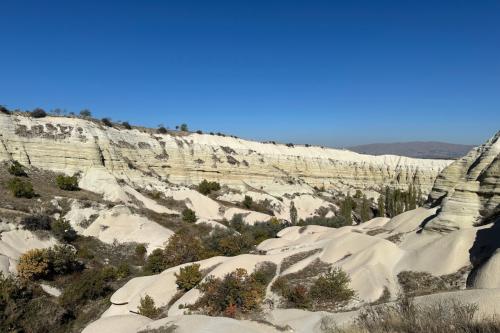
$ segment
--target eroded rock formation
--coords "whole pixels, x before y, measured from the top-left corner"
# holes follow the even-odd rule
[[[411,183],[419,184],[424,192],[428,192],[439,172],[451,162],[446,160],[427,160],[388,155],[380,156],[363,155],[344,150],[300,146],[290,147],[278,144],[254,142],[236,138],[199,134],[158,134],[154,130],[113,128],[104,126],[99,123],[82,119],[62,117],[31,118],[24,115],[0,115],[0,159],[15,159],[23,164],[72,174],[94,168],[105,168],[117,178],[121,178],[133,183],[144,183],[144,177],[153,177],[174,183],[189,184],[199,183],[202,179],[217,180],[227,185],[252,187],[276,194],[302,192],[315,186],[342,191],[351,188],[369,189],[387,185],[405,188]]]
[[[484,144],[471,150],[467,155],[446,167],[436,180],[433,188],[429,196],[430,205],[441,205],[441,209],[438,215],[427,224],[425,228],[443,231],[471,227],[500,206],[500,131]]]

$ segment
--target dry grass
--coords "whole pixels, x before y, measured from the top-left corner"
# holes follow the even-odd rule
[[[351,326],[345,327],[339,327],[331,318],[325,317],[322,322],[322,328],[325,333],[445,333],[487,333],[500,332],[500,322],[499,318],[493,317],[478,317],[477,312],[478,308],[476,304],[465,304],[455,300],[439,302],[429,305],[424,306],[415,304],[412,298],[400,297],[397,302],[391,305],[371,306],[362,310]]]
[[[283,260],[281,264],[280,273],[283,272],[295,264],[319,252],[321,252],[321,249],[313,249],[313,250],[301,252],[292,255],[287,257]]]

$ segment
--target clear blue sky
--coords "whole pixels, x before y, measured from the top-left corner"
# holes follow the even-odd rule
[[[170,128],[185,121],[192,129],[224,132],[248,138],[340,146],[363,143],[420,140],[436,140],[460,143],[480,143],[500,129],[500,1],[347,1],[90,1],[42,1],[2,0],[0,6],[0,103],[12,108],[63,108],[75,112],[88,107],[98,118],[105,117],[153,127],[162,122]]]

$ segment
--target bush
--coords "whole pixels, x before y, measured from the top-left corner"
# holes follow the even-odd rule
[[[61,189],[63,190],[70,191],[74,191],[79,190],[78,184],[78,180],[76,176],[72,176],[58,175],[56,179],[57,186]]]
[[[285,297],[290,307],[304,309],[309,309],[311,306],[311,299],[306,286],[300,284],[291,288],[285,295]]]
[[[188,131],[188,127],[187,124],[184,123],[180,125],[180,131],[186,132]]]
[[[4,106],[0,105],[0,113],[6,114],[7,115],[11,115],[9,114],[13,113]]]
[[[260,310],[260,305],[265,295],[265,286],[255,280],[254,275],[249,275],[245,269],[239,268],[223,277],[222,279],[211,276],[207,277],[206,281],[202,283],[197,287],[203,294],[193,306],[196,309],[200,309],[205,313],[209,315],[223,315],[235,317],[239,313],[247,313]]]
[[[27,230],[33,231],[38,230],[50,230],[51,228],[51,218],[47,215],[31,215],[23,218],[20,223],[26,231]]]
[[[347,305],[355,296],[355,291],[349,288],[350,280],[350,276],[339,268],[335,268],[327,273],[321,275],[310,288],[310,297],[315,302],[317,307],[338,308]]]
[[[43,118],[47,116],[47,114],[44,110],[40,108],[36,108],[31,112],[31,116],[34,118]]]
[[[184,291],[188,291],[195,287],[202,279],[202,274],[200,270],[200,264],[192,264],[192,265],[181,267],[179,274],[175,273],[176,279],[176,283],[179,289]]]
[[[182,211],[182,220],[185,222],[192,223],[196,222],[197,218],[195,212],[192,210],[188,208],[187,208]]]
[[[102,118],[101,120],[104,125],[108,127],[112,127],[113,125],[110,118]]]
[[[107,268],[102,269],[92,269],[84,271],[80,277],[76,282],[69,285],[65,288],[59,299],[61,304],[62,305],[70,308],[85,303],[90,300],[96,300],[109,294],[112,290],[110,283],[114,278],[114,270]]]
[[[242,204],[245,208],[250,209],[252,207],[253,201],[252,197],[251,197],[247,195],[244,197],[244,201],[243,199]]]
[[[143,260],[146,254],[147,254],[147,250],[145,245],[143,244],[138,244],[135,248],[135,255],[142,260]]]
[[[374,333],[399,332],[402,333],[426,333],[430,332],[435,333],[439,332],[458,333],[478,332],[487,333],[500,332],[500,322],[498,318],[486,316],[477,321],[475,316],[479,307],[475,304],[465,304],[455,300],[449,301],[442,301],[427,305],[416,305],[412,298],[400,297],[395,304],[391,305],[375,306],[371,306],[360,311],[352,326],[339,328],[335,323],[327,320],[322,320],[322,327],[324,327],[326,332],[349,333],[347,332]]]
[[[152,274],[160,273],[167,268],[164,258],[163,250],[159,249],[155,249],[147,258],[146,264],[145,264],[144,268],[143,268],[146,273],[154,273]]]
[[[217,182],[208,182],[205,178],[198,186],[198,190],[201,194],[206,195],[210,194],[213,191],[217,191],[221,188],[219,183]]]
[[[147,273],[159,273],[168,268],[191,262],[197,261],[206,258],[206,252],[200,240],[189,233],[182,231],[173,235],[169,238],[167,246],[163,250],[159,249],[155,249],[148,257],[144,270]]]
[[[41,249],[32,249],[21,255],[17,267],[17,272],[19,277],[23,279],[30,280],[34,280],[45,277],[49,274],[49,263],[48,254],[47,250]]]
[[[149,318],[154,319],[159,315],[161,311],[157,308],[156,308],[154,300],[148,295],[145,295],[145,297],[140,299],[140,304],[138,307],[138,313]]]
[[[197,130],[196,133],[201,135],[202,134],[204,133],[200,130]]]
[[[122,126],[124,126],[124,128],[129,130],[132,129],[131,124],[130,126],[129,122],[125,122],[127,121],[123,122],[122,121]]]
[[[127,277],[130,276],[131,272],[131,268],[129,264],[125,262],[123,262],[117,267],[116,272],[116,276],[118,279],[122,279]]]
[[[77,237],[77,233],[76,232],[68,221],[62,218],[55,220],[50,224],[50,228],[52,232],[52,233],[59,241],[70,242],[74,241]]]
[[[165,127],[161,126],[157,129],[158,133],[163,134],[167,134],[167,129]]]
[[[8,170],[8,172],[12,175],[20,177],[26,177],[27,175],[25,171],[23,166],[17,161],[13,160]]]
[[[76,250],[72,246],[66,245],[55,245],[55,246],[47,250],[47,256],[49,264],[49,270],[48,275],[63,275],[79,271],[83,269],[83,264],[77,261],[76,256]]]
[[[27,198],[33,198],[35,195],[32,184],[28,181],[24,181],[18,178],[14,178],[14,179],[9,180],[8,185],[7,183],[8,188],[12,193],[15,197],[22,198],[20,197]]]
[[[92,116],[91,111],[87,109],[86,109],[79,111],[80,116],[86,118],[91,118]]]
[[[319,216],[315,216],[313,217],[307,218],[306,220],[302,220],[297,224],[300,226],[314,225],[318,225],[333,228],[339,228],[344,226],[351,225],[348,220],[346,220],[344,216],[324,217]]]

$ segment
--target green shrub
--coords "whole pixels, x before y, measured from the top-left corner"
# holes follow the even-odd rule
[[[300,226],[314,225],[318,225],[333,228],[338,228],[352,224],[353,223],[348,221],[350,220],[346,220],[344,216],[323,217],[319,216],[316,216],[308,218],[306,220],[302,220],[297,224]]]
[[[350,276],[339,268],[335,268],[326,273],[322,274],[313,284],[310,289],[310,298],[316,303],[316,307],[336,308],[344,306],[355,297],[355,291],[349,288],[350,280]]]
[[[61,219],[55,220],[50,224],[50,228],[52,232],[53,235],[59,240],[65,242],[70,242],[74,241],[77,237],[77,233],[76,232],[68,221],[63,218],[59,218]]]
[[[146,254],[147,254],[147,250],[145,245],[143,244],[137,244],[135,248],[135,255],[142,260],[143,260]]]
[[[180,131],[187,132],[188,130],[188,125],[184,123],[180,125]]]
[[[21,219],[20,224],[22,225],[25,230],[35,231],[36,230],[50,230],[51,228],[51,218],[47,215],[30,215]]]
[[[9,179],[8,185],[7,183],[8,188],[12,193],[15,197],[21,198],[33,198],[35,195],[31,182],[22,180],[18,178],[14,178],[10,180]]]
[[[200,264],[193,264],[180,268],[179,274],[175,273],[176,279],[176,283],[179,290],[187,291],[195,287],[202,279],[202,274],[200,270]]]
[[[10,115],[12,112],[4,106],[2,105],[0,105],[0,113],[7,114],[5,115]]]
[[[252,207],[253,201],[252,197],[251,197],[247,195],[244,197],[244,201],[243,199],[242,204],[245,208],[250,209]]]
[[[167,134],[167,132],[168,132],[166,128],[162,126],[161,126],[157,129],[158,133],[163,134]]]
[[[203,194],[206,195],[210,194],[212,191],[216,191],[220,190],[220,184],[217,182],[208,182],[205,178],[198,186],[198,191]]]
[[[47,116],[47,114],[44,110],[40,108],[36,108],[31,112],[31,116],[34,118],[43,118]]]
[[[198,288],[203,294],[193,306],[194,309],[200,309],[205,313],[209,315],[224,315],[234,317],[238,313],[247,313],[260,310],[260,305],[265,295],[265,286],[255,280],[252,275],[249,276],[246,270],[240,268],[220,278],[216,278],[212,276],[207,277],[206,281],[198,285]]]
[[[112,127],[113,125],[110,118],[102,118],[101,121],[104,125],[108,127]]]
[[[124,262],[119,265],[116,270],[116,276],[118,279],[122,279],[127,277],[131,275],[132,272],[129,264]]]
[[[13,160],[11,164],[8,169],[8,172],[12,175],[22,177],[26,177],[27,175],[25,171],[23,166],[17,161]]]
[[[301,284],[299,284],[290,288],[285,295],[285,297],[289,307],[304,309],[308,309],[311,308],[311,303],[312,303],[310,295],[309,295],[307,287]]]
[[[131,124],[130,126],[129,122],[125,121],[126,122],[122,122],[122,126],[124,126],[124,128],[129,130],[132,129]]]
[[[76,250],[72,246],[66,245],[56,245],[51,248],[47,250],[47,256],[49,263],[49,275],[63,275],[71,273],[82,270],[83,266],[76,258]]]
[[[167,267],[164,258],[163,250],[159,249],[155,249],[147,258],[146,263],[143,269],[146,273],[150,273],[154,274],[159,273],[166,269]]]
[[[145,297],[140,299],[140,304],[138,307],[138,313],[142,315],[152,319],[154,319],[162,312],[157,308],[156,308],[154,300],[148,295],[145,295]]]
[[[96,300],[109,294],[112,290],[110,283],[114,278],[114,274],[113,270],[109,268],[103,269],[92,269],[84,271],[80,277],[76,282],[69,285],[65,288],[59,299],[61,304],[62,305],[70,308],[87,302],[90,300]]]
[[[72,176],[58,175],[56,179],[57,186],[61,189],[63,190],[70,191],[74,191],[79,190],[78,184],[78,180],[76,176]]]
[[[84,118],[91,118],[92,116],[91,111],[87,109],[86,109],[79,111],[80,116]]]
[[[182,218],[184,222],[192,223],[196,222],[197,218],[195,212],[192,210],[188,208],[185,208],[182,212]]]

